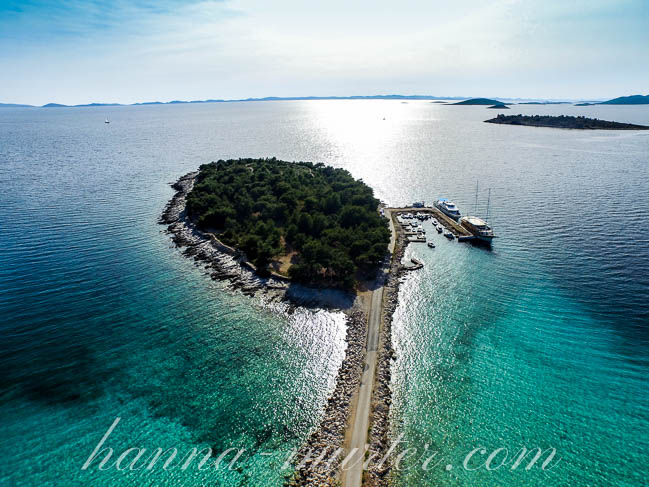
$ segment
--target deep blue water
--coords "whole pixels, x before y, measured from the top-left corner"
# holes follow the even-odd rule
[[[226,485],[281,485],[283,455],[300,443],[318,422],[344,352],[344,319],[338,314],[300,310],[292,314],[225,291],[172,247],[157,219],[172,191],[167,184],[202,163],[221,158],[269,156],[292,160],[314,160],[346,168],[375,188],[377,196],[393,205],[442,196],[452,197],[464,212],[473,212],[476,180],[480,183],[478,214],[485,214],[486,188],[491,188],[490,218],[499,237],[491,251],[436,238],[437,249],[413,245],[408,251],[425,261],[426,267],[405,280],[394,322],[394,436],[403,433],[413,447],[438,449],[445,462],[425,473],[408,459],[396,479],[400,485],[643,485],[644,453],[648,450],[649,286],[649,134],[642,132],[589,132],[482,124],[493,113],[481,107],[449,107],[424,102],[362,101],[314,101],[135,107],[0,110],[0,249],[0,305],[4,316],[0,352],[1,482],[13,485],[197,485],[220,480]],[[246,448],[240,470],[123,472],[79,469],[101,437],[117,416],[122,418],[107,445],[120,452],[129,447],[190,449],[195,446]],[[479,444],[489,448],[554,447],[563,460],[552,471],[466,471],[460,466],[465,454]],[[647,107],[523,106],[513,112],[583,114],[605,119],[649,124]]]

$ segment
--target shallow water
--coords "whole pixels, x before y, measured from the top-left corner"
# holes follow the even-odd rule
[[[281,485],[283,457],[316,426],[344,352],[344,318],[338,313],[274,310],[226,292],[174,249],[156,221],[172,191],[167,184],[203,163],[220,158],[270,156],[286,159],[320,161],[346,168],[375,188],[376,195],[391,205],[451,196],[464,212],[474,212],[475,184],[480,183],[478,214],[486,213],[486,188],[492,188],[489,218],[499,236],[491,252],[428,234],[439,245],[433,250],[415,243],[407,250],[426,262],[424,269],[406,278],[395,317],[394,434],[404,433],[411,446],[439,450],[444,462],[426,473],[409,459],[397,479],[400,485],[641,485],[649,428],[647,315],[649,298],[649,252],[647,248],[649,134],[642,132],[589,132],[483,124],[497,112],[479,107],[451,107],[428,103],[373,100],[242,103],[172,106],[0,110],[0,180],[2,184],[0,302],[5,317],[0,359],[3,483],[18,485],[198,485],[219,480],[225,485]],[[79,468],[117,416],[122,418],[105,446],[189,449],[194,446],[238,447],[257,454],[243,456],[240,470],[123,472]],[[551,471],[466,471],[460,463],[468,451],[482,444],[487,448],[554,447],[563,460]],[[510,112],[583,114],[611,120],[649,124],[649,110],[644,107],[520,106]]]

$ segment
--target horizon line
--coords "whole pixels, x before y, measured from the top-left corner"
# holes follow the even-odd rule
[[[53,102],[39,105],[0,102],[0,106],[8,107],[43,108],[63,108],[109,106],[130,106],[153,105],[186,104],[254,102],[261,101],[297,101],[320,100],[352,100],[375,99],[424,100],[466,100],[478,98],[487,98],[497,100],[530,101],[546,103],[599,102],[608,100],[606,98],[584,99],[562,98],[558,99],[554,98],[490,97],[415,95],[388,94],[382,95],[312,96],[283,96],[252,97],[233,99],[178,100],[137,102],[131,103],[105,102],[94,102],[70,105]]]

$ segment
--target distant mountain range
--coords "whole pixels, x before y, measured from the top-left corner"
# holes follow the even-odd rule
[[[387,100],[463,100],[453,105],[493,105],[506,103],[510,105],[512,100],[517,100],[519,104],[556,104],[571,103],[567,101],[519,101],[525,99],[503,99],[510,101],[504,102],[499,100],[486,98],[449,97],[422,95],[395,95],[343,96],[313,96],[291,97],[273,97],[234,99],[216,99],[185,101],[181,100],[175,100],[167,102],[142,102],[131,104],[130,106],[149,105],[186,104],[251,102],[262,101],[290,101],[313,100],[372,100],[376,99]],[[580,106],[597,105],[601,104],[608,105],[632,105],[649,104],[649,95],[633,95],[620,97],[605,101],[590,101],[576,104]],[[128,104],[110,103],[94,103],[75,105],[67,105],[55,103],[48,103],[41,108],[79,107],[129,106]],[[0,108],[7,107],[34,107],[33,105],[0,103]]]
[[[467,97],[444,97],[425,95],[394,95],[342,96],[314,96],[292,97],[270,97],[256,98],[234,99],[218,99],[196,100],[187,101],[183,100],[174,100],[167,102],[154,101],[152,102],[140,102],[131,104],[109,103],[94,103],[74,105],[67,105],[55,103],[48,103],[41,108],[80,107],[124,106],[158,105],[179,104],[225,103],[265,101],[290,101],[313,100],[366,100],[374,99],[397,100],[462,100]],[[0,107],[6,106],[21,107],[35,107],[32,105],[26,105],[4,104],[0,103]]]

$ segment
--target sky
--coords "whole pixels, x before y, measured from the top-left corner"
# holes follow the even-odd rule
[[[422,1],[214,0],[59,0],[0,0],[0,102],[25,104],[111,102],[123,103],[220,98],[227,99],[272,96],[338,96],[384,94],[413,94],[443,96],[480,96],[546,99],[598,99],[649,92],[649,0],[426,0]]]

